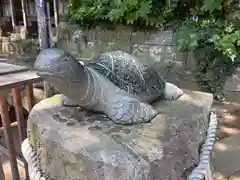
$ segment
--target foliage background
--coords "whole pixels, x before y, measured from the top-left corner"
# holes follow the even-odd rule
[[[240,0],[150,0],[69,0],[69,20],[80,24],[87,27],[91,27],[95,25],[110,24],[125,24],[137,28],[171,28],[176,30],[176,40],[179,51],[191,51],[195,54],[196,66],[195,76],[202,90],[213,93],[217,99],[223,99],[223,89],[226,78],[234,72],[235,68],[239,65],[240,57]]]
[[[166,27],[169,23],[174,24],[173,22],[177,22],[181,19],[183,20],[186,15],[189,11],[189,0],[69,0],[69,17],[70,21],[74,21],[81,24],[85,26],[92,25],[104,22],[108,22],[112,24],[117,24],[121,23],[141,28],[150,27]]]

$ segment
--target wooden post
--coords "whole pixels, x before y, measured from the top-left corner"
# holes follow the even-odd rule
[[[9,154],[10,164],[11,167],[13,180],[19,180],[20,178],[18,170],[16,155],[13,138],[11,132],[11,127],[8,112],[8,104],[4,96],[0,96],[0,112],[2,119],[3,126],[4,132],[4,136],[6,143]]]
[[[3,17],[3,7],[4,9],[3,4],[2,0],[0,0],[0,18]]]
[[[15,5],[15,0],[9,0],[10,10],[12,25],[14,32],[15,30],[16,24],[16,20]]]
[[[12,90],[13,98],[13,102],[15,110],[17,122],[18,122],[18,127],[20,142],[24,142],[22,141],[26,138],[26,134],[25,130],[26,130],[24,121],[24,117],[22,107],[22,102],[20,93],[20,89],[18,88],[13,88]]]
[[[5,180],[5,177],[3,169],[3,163],[1,153],[0,155],[0,178],[1,180]]]
[[[22,11],[23,17],[24,26],[26,31],[27,31],[27,22],[26,9],[26,4],[25,0],[21,0]]]
[[[47,9],[48,23],[48,28],[49,26],[48,30],[49,28],[49,34],[51,38],[52,36],[52,30],[51,19],[50,8],[50,4],[48,0],[47,5]],[[52,45],[52,40],[50,37],[50,39]]]
[[[19,88],[13,88],[12,90],[13,98],[13,102],[16,114],[16,118],[18,123],[18,131],[20,139],[20,143],[22,143],[27,136],[27,131],[26,133],[27,127],[25,124],[25,121],[23,113],[23,109],[21,97],[20,90]],[[24,164],[25,172],[26,179],[29,179],[28,174],[28,166],[25,160],[23,160]]]
[[[58,27],[59,21],[59,1],[57,0],[53,0],[54,8],[54,13],[55,27]]]
[[[47,0],[35,0],[36,6],[37,15],[38,25],[38,33],[40,49],[41,51],[47,48],[50,48],[51,46],[49,32],[48,19],[47,4]],[[51,86],[46,82],[44,82],[44,90],[46,94],[44,95],[49,96],[47,89]]]
[[[26,94],[28,102],[28,110],[30,113],[31,110],[35,104],[35,102],[33,90],[33,85],[32,84],[28,84],[27,86],[26,84]]]

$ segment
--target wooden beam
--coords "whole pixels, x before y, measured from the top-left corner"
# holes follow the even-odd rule
[[[13,88],[12,90],[13,98],[13,102],[16,114],[16,118],[18,123],[18,127],[20,142],[22,143],[26,137],[27,136],[26,133],[27,133],[26,130],[24,119],[23,111],[22,106],[22,102],[21,98],[20,89],[18,88]]]
[[[0,17],[3,17],[3,7],[4,9],[3,4],[2,0],[0,0]]]
[[[27,31],[27,22],[26,9],[26,4],[25,0],[21,0],[22,11],[23,17],[24,26],[26,31]]]
[[[14,123],[13,121],[10,125],[11,128],[14,128],[18,126],[18,122],[16,120]],[[4,129],[1,125],[0,130],[0,136],[2,136],[2,134],[4,131],[3,132]]]
[[[35,73],[37,72],[31,71],[26,71],[24,72],[16,73],[12,73],[4,75],[0,75],[0,89],[1,91],[7,89],[22,86],[20,85],[24,85],[37,82],[42,81],[40,77]]]
[[[13,30],[15,30],[16,24],[16,19],[15,4],[15,0],[9,0],[10,10],[11,18],[12,26]]]
[[[28,110],[30,113],[31,110],[35,104],[35,102],[33,90],[33,85],[32,84],[28,84],[27,86],[26,84],[26,94],[28,102]]]
[[[48,27],[49,31],[50,36],[52,34],[51,30],[52,31],[51,17],[50,10],[50,3],[48,0],[47,5],[47,14],[48,18],[47,16],[48,20],[48,24],[49,28]],[[51,39],[50,40],[51,42]]]
[[[55,27],[57,27],[59,23],[59,0],[53,0],[54,9],[54,13]]]

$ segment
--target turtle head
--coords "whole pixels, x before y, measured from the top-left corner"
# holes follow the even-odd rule
[[[68,53],[60,49],[52,48],[48,48],[50,49],[46,49],[39,53],[34,64],[34,68],[37,72],[37,76],[38,75],[45,81],[54,86],[57,90],[66,95],[75,93],[75,89],[76,89],[78,85],[80,86],[86,78],[86,74],[84,70],[84,67],[73,57]]]

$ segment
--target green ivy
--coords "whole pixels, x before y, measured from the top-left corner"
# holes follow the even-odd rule
[[[204,91],[210,92],[214,94],[216,98],[221,99],[224,97],[223,90],[225,83],[227,77],[231,75],[239,64],[240,58],[240,2],[237,0],[205,0],[200,4],[199,4],[192,9],[192,15],[186,19],[182,26],[179,29],[176,36],[177,44],[179,50],[187,51],[191,51],[195,54],[196,66],[195,76],[198,82]]]
[[[117,24],[121,23],[138,27],[142,28],[147,27],[165,27],[170,23],[174,24],[172,19],[176,20],[176,16],[180,20],[183,16],[180,15],[179,12],[180,7],[184,5],[180,2],[188,2],[188,0],[126,0],[73,0],[69,0],[69,20],[79,23],[83,25],[89,25],[89,26],[97,24],[99,22],[108,22],[112,24]]]

